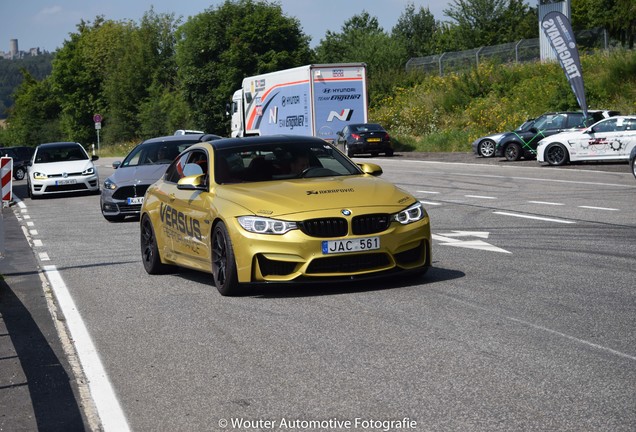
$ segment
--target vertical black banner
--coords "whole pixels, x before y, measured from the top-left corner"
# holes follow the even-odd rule
[[[587,107],[580,59],[573,31],[569,19],[563,14],[557,11],[553,11],[546,14],[542,21],[541,26],[557,56],[578,102],[578,103],[587,118]]]

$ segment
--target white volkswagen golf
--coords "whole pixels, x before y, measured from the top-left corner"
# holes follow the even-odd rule
[[[628,161],[630,152],[636,145],[636,116],[617,116],[602,120],[585,129],[569,132],[565,132],[550,136],[540,141],[537,150],[537,162],[546,162],[551,165],[562,165],[568,162],[585,161]]]
[[[44,195],[74,192],[90,192],[99,193],[99,183],[98,172],[92,161],[98,160],[98,156],[89,156],[81,144],[73,142],[56,142],[38,145],[28,166],[27,171],[28,193],[32,199]]]

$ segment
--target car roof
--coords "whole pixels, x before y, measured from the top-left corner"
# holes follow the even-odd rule
[[[142,144],[150,143],[171,142],[190,142],[194,143],[207,141],[218,140],[223,138],[217,135],[204,133],[205,134],[197,134],[175,135],[171,135],[151,138],[143,141]]]
[[[270,135],[266,136],[256,136],[240,138],[225,138],[210,142],[213,148],[218,149],[224,149],[240,147],[248,145],[263,145],[293,143],[298,143],[317,144],[315,143],[327,144],[327,142],[323,139],[311,136],[291,135]]]
[[[50,143],[46,143],[40,144],[36,147],[39,148],[48,148],[65,147],[71,145],[76,145],[81,147],[81,144],[80,144],[76,142],[52,142]]]

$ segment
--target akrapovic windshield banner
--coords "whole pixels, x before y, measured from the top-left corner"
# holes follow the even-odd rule
[[[563,14],[557,11],[553,11],[546,14],[542,21],[541,26],[556,54],[578,102],[578,103],[587,118],[587,108],[582,71],[579,55],[575,39],[569,19]]]

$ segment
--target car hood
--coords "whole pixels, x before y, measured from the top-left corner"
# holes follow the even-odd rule
[[[539,141],[539,145],[545,145],[554,142],[559,142],[565,144],[570,140],[581,137],[584,133],[580,130],[574,130],[576,131],[571,131],[558,133],[547,137]]]
[[[475,140],[474,143],[477,143],[485,139],[490,139],[494,141],[494,142],[498,142],[505,134],[506,133],[498,133],[490,135],[486,136],[483,136]]]
[[[169,164],[157,164],[153,165],[145,165],[120,167],[116,169],[110,177],[110,180],[119,186],[137,184],[151,184],[160,179],[165,172]]]
[[[29,171],[34,172],[41,172],[49,175],[53,174],[68,173],[80,173],[89,168],[94,167],[94,165],[91,160],[85,159],[87,160],[78,160],[57,162],[39,163],[33,165],[29,167]]]
[[[376,177],[366,176],[344,176],[312,179],[300,179],[219,186],[217,196],[243,207],[252,213],[270,217],[277,217],[297,213],[333,209],[339,210],[373,206],[378,208],[378,212],[397,212],[415,202],[414,198],[408,193],[388,182]]]

